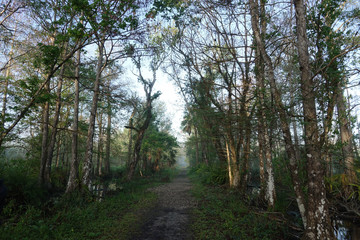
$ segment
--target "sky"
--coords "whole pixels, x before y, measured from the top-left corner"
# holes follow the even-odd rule
[[[155,91],[159,91],[162,93],[159,98],[159,100],[165,103],[167,111],[167,115],[172,121],[172,127],[174,136],[177,137],[178,141],[183,142],[185,141],[185,136],[183,132],[182,134],[181,127],[181,123],[183,119],[183,115],[185,107],[184,102],[182,98],[179,93],[179,90],[167,75],[159,70],[158,79],[154,87]]]

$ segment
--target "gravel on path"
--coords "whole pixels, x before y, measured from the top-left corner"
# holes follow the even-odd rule
[[[190,192],[191,188],[191,184],[186,172],[186,170],[181,170],[178,176],[170,182],[148,190],[158,193],[158,203],[156,208],[151,211],[151,216],[148,221],[144,224],[141,235],[132,240],[187,240],[192,239],[191,232],[189,231],[190,217],[190,210],[196,205],[196,201],[192,197]]]

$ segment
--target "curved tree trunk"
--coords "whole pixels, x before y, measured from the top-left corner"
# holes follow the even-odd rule
[[[134,149],[133,158],[129,165],[129,168],[127,178],[130,181],[133,177],[138,163],[141,159],[141,149],[142,141],[144,137],[146,131],[150,123],[152,117],[152,113],[151,111],[152,107],[151,104],[152,100],[149,101],[147,105],[146,116],[144,123],[137,133],[137,137],[135,142]]]
[[[138,163],[141,159],[141,152],[140,154],[142,143],[145,133],[149,126],[152,118],[152,102],[160,95],[156,94],[152,94],[153,87],[156,81],[156,72],[160,65],[161,61],[157,62],[153,62],[152,69],[152,73],[153,75],[151,80],[147,80],[143,78],[141,70],[141,64],[140,59],[133,59],[138,69],[139,73],[139,80],[142,82],[146,96],[145,119],[143,123],[137,131],[137,136],[134,147],[133,158],[130,162],[128,168],[128,172],[127,179],[130,181],[133,177]]]

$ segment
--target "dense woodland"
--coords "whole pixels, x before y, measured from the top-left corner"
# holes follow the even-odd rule
[[[181,145],[171,133],[171,120],[165,115],[164,104],[157,100],[161,93],[153,90],[161,70],[178,89],[185,102],[182,129],[188,136],[184,145],[190,166],[195,173],[206,175],[206,182],[215,185],[225,185],[247,200],[251,189],[256,191],[256,205],[270,212],[287,210],[284,205],[299,213],[300,228],[304,228],[303,239],[335,239],[331,220],[340,215],[353,219],[360,218],[359,145],[359,122],[356,115],[358,101],[355,97],[359,90],[360,4],[356,1],[329,0],[315,1],[294,0],[290,1],[256,0],[243,1],[131,0],[69,0],[29,1],[5,0],[0,3],[0,87],[1,91],[0,140],[0,175],[9,191],[5,203],[9,208],[29,204],[29,198],[59,194],[63,196],[79,192],[89,194],[97,183],[112,177],[118,177],[128,182],[139,176],[144,177],[175,165],[177,151]],[[133,84],[125,73],[131,67],[142,92],[141,96],[132,89]]]

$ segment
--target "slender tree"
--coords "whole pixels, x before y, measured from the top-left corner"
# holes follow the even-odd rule
[[[295,0],[294,3],[296,14],[296,21],[297,47],[299,58],[299,62],[301,73],[301,87],[304,119],[305,139],[305,146],[307,162],[308,198],[305,234],[305,239],[335,239],[335,237],[331,225],[324,181],[325,173],[322,161],[321,150],[320,152],[321,146],[319,140],[319,132],[317,124],[317,117],[315,99],[315,93],[314,88],[315,84],[311,75],[311,69],[309,59],[308,41],[306,31],[306,23],[305,6],[303,0]]]
[[[79,115],[80,94],[79,85],[80,71],[81,55],[81,51],[79,50],[76,55],[76,61],[74,81],[74,110],[73,114],[72,133],[71,155],[70,166],[70,172],[67,184],[66,193],[70,193],[79,188],[79,182],[80,184],[79,175],[79,166],[78,151],[78,147]]]

